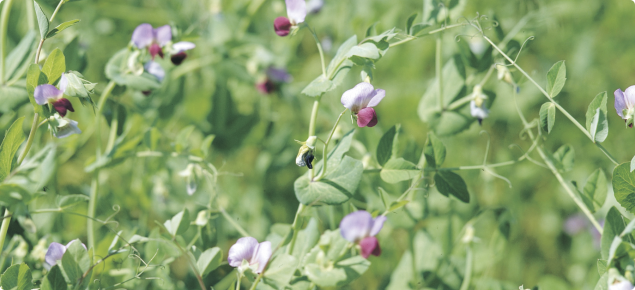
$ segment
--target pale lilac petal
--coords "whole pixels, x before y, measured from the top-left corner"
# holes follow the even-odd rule
[[[626,101],[624,95],[624,94],[621,89],[617,89],[614,93],[615,98],[615,102],[614,106],[616,110],[618,115],[624,119],[623,112],[626,108],[627,109]]]
[[[378,217],[374,219],[373,224],[370,231],[370,236],[376,236],[382,228],[384,223],[385,222],[387,218],[384,216],[378,216]]]
[[[53,134],[55,137],[60,138],[64,138],[74,134],[81,134],[82,132],[78,127],[78,122],[70,119],[64,118],[58,120],[61,126],[57,127],[57,132]]]
[[[631,108],[634,107],[635,107],[635,86],[629,86],[624,92],[624,96],[626,101],[627,107]]]
[[[59,82],[58,86],[60,91],[65,92],[68,85],[68,80],[66,76],[67,73],[62,73],[62,75]]]
[[[306,9],[308,13],[312,13],[314,14],[319,12],[322,8],[324,4],[324,0],[309,0],[307,4],[306,2]]]
[[[258,267],[255,273],[260,274],[264,269],[272,255],[272,249],[270,241],[264,241],[257,246],[253,256],[250,263],[252,265],[257,263]]]
[[[307,12],[305,0],[285,0],[287,9],[287,14],[292,23],[297,25],[298,24],[304,22]]]
[[[46,261],[45,267],[48,266],[49,268],[55,265],[56,265],[57,261],[61,260],[63,256],[66,251],[66,247],[64,245],[54,242],[52,242],[49,247],[45,256],[45,263]]]
[[[190,50],[196,47],[196,45],[195,44],[191,42],[181,41],[181,42],[174,43],[172,47],[173,53],[176,53],[184,51]]]
[[[165,76],[165,72],[161,65],[159,63],[152,61],[148,61],[144,66],[145,70],[150,74],[156,77],[159,81],[163,80]]]
[[[377,89],[374,91],[374,95],[372,98],[366,106],[367,107],[373,107],[379,104],[381,101],[385,96],[385,90],[381,89]]]
[[[137,48],[142,49],[146,47],[152,43],[154,38],[152,25],[145,23],[136,27],[132,35],[132,42]]]
[[[54,86],[49,84],[44,84],[42,85],[37,86],[34,92],[34,97],[37,104],[42,105],[43,105],[47,104],[49,99],[57,99],[63,96],[63,92],[59,90]]]
[[[625,280],[621,281],[615,281],[614,283],[609,285],[609,290],[633,290],[633,285],[628,280]]]
[[[228,253],[228,261],[229,265],[233,267],[237,267],[241,266],[243,260],[251,261],[255,251],[259,245],[257,240],[252,237],[244,237],[237,240],[235,244],[231,247]]]
[[[473,99],[470,103],[470,111],[472,116],[480,120],[481,120],[487,117],[489,113],[489,109],[488,111],[484,106],[484,104],[480,107],[476,106],[476,104],[474,100]]]
[[[269,67],[267,70],[267,74],[273,81],[280,82],[290,82],[292,79],[291,75],[284,69],[283,68],[279,68]]]
[[[374,109],[372,108],[363,108],[358,112],[357,117],[357,123],[359,127],[374,127],[377,123],[378,121],[376,113]]]
[[[160,46],[163,47],[169,42],[172,40],[172,34],[171,27],[168,25],[164,25],[153,30],[155,40],[159,43]]]
[[[378,240],[374,237],[367,237],[363,239],[362,239],[359,244],[361,249],[361,254],[366,260],[371,254],[378,257],[381,253],[381,249],[379,245]]]
[[[350,242],[356,242],[368,236],[368,235],[371,230],[373,222],[373,219],[370,213],[361,210],[349,214],[342,219],[340,223],[340,230],[342,237]]]
[[[344,107],[348,108],[351,112],[356,113],[367,105],[370,101],[375,95],[374,87],[370,83],[363,82],[356,85],[355,87],[344,92],[341,98],[341,102]]]

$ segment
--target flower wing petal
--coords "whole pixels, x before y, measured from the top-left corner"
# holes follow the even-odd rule
[[[614,93],[615,98],[615,102],[614,106],[616,110],[618,115],[623,118],[624,118],[623,114],[623,110],[627,109],[626,101],[625,98],[624,94],[621,89],[617,89]]]
[[[366,107],[373,107],[379,104],[381,101],[385,96],[385,90],[381,89],[376,89],[374,92],[374,96],[370,100]]]
[[[484,105],[480,107],[476,106],[476,104],[474,100],[473,99],[470,103],[470,112],[472,116],[479,119],[483,119],[487,117],[489,113],[489,109],[488,111],[485,107],[484,109]]]
[[[52,242],[49,246],[49,247],[45,256],[45,260],[46,264],[44,265],[47,265],[51,267],[55,265],[56,265],[57,261],[61,260],[63,256],[66,251],[66,247],[60,243]]]
[[[48,104],[47,103],[50,98],[51,99],[57,99],[63,95],[63,92],[59,90],[54,86],[49,84],[45,84],[37,86],[34,92],[34,98],[37,104],[42,105]]]
[[[154,38],[153,33],[153,29],[151,25],[147,23],[143,23],[136,27],[132,35],[132,42],[137,48],[142,49],[146,47],[152,43]]]
[[[189,50],[195,48],[196,46],[194,43],[185,41],[181,41],[174,44],[173,44],[172,48],[174,52],[175,53],[176,53]]]
[[[264,269],[272,255],[272,251],[271,242],[269,241],[264,241],[258,245],[256,251],[255,251],[250,264],[258,264],[257,271],[256,269],[255,273],[260,274]]]
[[[154,36],[156,40],[161,47],[164,47],[166,44],[172,40],[172,34],[171,27],[168,25],[164,25],[153,30]]]
[[[285,0],[287,9],[287,14],[290,19],[294,24],[298,24],[304,22],[307,12],[305,0]]]
[[[386,217],[382,215],[383,216],[379,216],[373,220],[373,224],[370,231],[370,236],[374,236],[377,235],[382,228],[384,223],[387,219]]]
[[[150,74],[154,76],[160,81],[164,80],[165,75],[165,71],[159,63],[152,61],[148,61],[144,66],[145,70]]]
[[[70,119],[64,118],[63,118],[59,120],[59,122],[62,126],[57,127],[57,132],[53,134],[55,137],[60,138],[64,138],[74,134],[81,134],[82,131],[78,128],[78,122]]]
[[[258,243],[256,239],[252,237],[245,237],[238,239],[234,245],[232,245],[228,253],[228,261],[229,265],[233,267],[237,267],[241,266],[243,260],[250,261],[252,258],[257,247],[258,247]]]
[[[350,242],[356,242],[362,239],[368,235],[371,229],[373,221],[371,214],[365,211],[361,210],[349,214],[342,219],[340,223],[340,230],[342,237]]]
[[[344,107],[348,108],[351,112],[356,113],[365,107],[375,95],[374,87],[371,84],[364,82],[358,84],[354,87],[344,92],[341,98],[341,102]]]

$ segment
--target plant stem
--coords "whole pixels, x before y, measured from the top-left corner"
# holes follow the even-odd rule
[[[534,84],[551,103],[555,105],[555,107],[587,136],[615,165],[619,164],[607,150],[594,140],[593,136],[591,136],[584,126],[583,126],[572,116],[559,104],[555,102],[553,98],[548,94],[542,86],[541,86],[532,78],[514,61],[506,54],[486,36],[484,34],[482,37],[487,41],[504,57],[515,67],[529,80]]]
[[[45,40],[45,39],[42,38],[39,43],[38,46],[35,57],[35,59],[34,63],[37,64],[39,61],[39,59],[43,44]]]
[[[300,220],[300,216],[305,207],[301,202],[296,213],[293,224],[292,225],[293,235],[291,240],[287,249],[287,254],[291,255],[293,251],[294,247],[297,237],[299,229],[299,228],[301,224],[299,221]]]
[[[238,224],[234,221],[232,217],[221,207],[219,207],[219,210],[226,219],[242,236],[246,237],[250,237],[249,233],[245,230]]]
[[[473,262],[473,255],[471,242],[467,244],[466,251],[466,266],[464,279],[461,285],[460,290],[467,290],[469,289],[472,272]]]
[[[443,90],[442,61],[441,51],[442,47],[442,35],[439,35],[436,40],[435,63],[435,67],[437,80],[438,90],[438,107],[439,111],[442,111],[444,106],[443,101]]]
[[[35,28],[35,18],[34,5],[32,0],[25,0],[26,4],[27,20],[29,30],[34,30]]]
[[[178,243],[179,242],[174,241],[174,244],[178,247],[182,254],[183,255],[185,256],[197,279],[200,287],[201,287],[201,290],[206,290],[206,287],[200,274],[195,263],[191,260],[189,255],[188,255],[186,250],[181,247]]]
[[[321,97],[316,97],[312,110],[309,127],[308,136],[315,136],[315,125],[317,118]],[[309,180],[312,181],[314,176],[314,172],[313,169],[309,169]]]
[[[39,119],[39,114],[35,112],[30,132],[27,141],[25,148],[20,155],[18,159],[17,165],[20,165],[23,161],[28,153],[32,145],[34,138],[35,132],[37,131]]]
[[[327,75],[326,72],[325,60],[323,50],[320,42],[316,34],[312,28],[308,25],[305,26],[309,29],[316,43],[320,56],[321,60],[321,64],[323,76],[324,77],[326,78]]]
[[[328,146],[333,135],[341,119],[342,115],[349,109],[345,109],[339,116],[336,121],[329,135],[329,136],[324,144],[323,151],[323,167],[320,174],[316,177],[314,181],[318,181],[322,179],[326,173],[327,167],[327,152]]]
[[[3,84],[5,81],[5,74],[4,76],[5,68],[6,43],[6,41],[8,26],[9,15],[11,8],[13,0],[6,0],[4,6],[0,15],[0,84]]]
[[[236,290],[240,290],[241,280],[242,276],[238,273],[237,274],[238,278],[237,279],[236,286]]]
[[[5,211],[3,221],[1,226],[0,227],[0,251],[1,253],[4,245],[4,240],[5,240],[8,229],[11,219],[11,213],[8,208]],[[1,263],[0,265],[0,269],[2,267]]]
[[[56,15],[60,9],[65,0],[60,0],[60,1],[57,6],[50,18],[49,20],[49,24],[50,22],[51,24],[54,19]],[[46,36],[42,36],[43,39]]]

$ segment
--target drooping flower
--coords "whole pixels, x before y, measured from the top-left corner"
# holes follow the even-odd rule
[[[473,90],[472,97],[470,104],[470,112],[473,117],[477,118],[480,125],[482,124],[482,120],[488,116],[489,110],[485,106],[484,100],[487,99],[487,95],[484,94],[480,85],[476,85]]]
[[[244,271],[248,268],[251,268],[254,273],[258,274],[263,271],[272,254],[271,242],[267,241],[260,243],[253,237],[244,237],[237,240],[237,241],[230,249],[228,253],[228,262],[230,266],[238,268],[238,271],[242,273]]]
[[[154,61],[148,61],[144,66],[145,71],[146,71],[150,74],[156,77],[160,83],[164,78],[165,76],[165,71],[160,64]]]
[[[361,250],[361,254],[364,258],[368,258],[371,254],[378,257],[381,253],[381,250],[378,241],[375,236],[379,233],[386,219],[386,216],[380,216],[374,219],[372,218],[371,214],[364,210],[360,210],[349,214],[342,219],[340,225],[340,230],[342,237],[350,242],[358,244]]]
[[[185,51],[195,48],[195,44],[190,42],[185,41],[181,41],[176,43],[172,45],[171,58],[171,62],[175,65],[180,65],[187,56],[186,52]]]
[[[317,141],[317,136],[310,136],[305,143],[297,140],[295,141],[302,145],[299,150],[298,154],[296,158],[296,165],[301,167],[306,166],[310,169],[314,168],[313,167],[312,163],[314,159],[313,151],[315,150],[315,145]]]
[[[74,112],[73,106],[69,100],[63,97],[65,88],[67,82],[64,75],[62,75],[62,79],[60,80],[60,84],[61,90],[58,90],[55,86],[48,84],[43,84],[36,87],[34,93],[34,98],[37,104],[41,105],[45,105],[50,103],[55,110],[63,117],[67,114],[67,110],[68,111]]]
[[[81,243],[82,242],[78,239],[69,242],[66,246],[56,242],[53,242],[50,244],[45,256],[45,260],[44,267],[48,270],[57,264],[57,261],[60,261],[66,251],[71,245],[73,243],[77,241]],[[87,247],[82,243],[85,249]]]
[[[629,86],[624,92],[620,89],[618,89],[614,92],[615,100],[614,106],[618,115],[625,120],[626,124],[631,129],[633,126],[635,114],[635,86]]]
[[[197,190],[198,180],[198,176],[202,175],[202,171],[200,166],[196,164],[192,163],[190,163],[183,171],[179,172],[179,175],[186,178],[186,188],[188,195],[192,195]]]
[[[359,127],[374,127],[378,122],[375,110],[372,108],[379,104],[385,95],[385,90],[381,89],[375,89],[370,83],[362,82],[351,89],[343,93],[341,100],[342,105],[350,110],[355,118],[357,118],[357,123]]]
[[[285,0],[286,4],[288,18],[286,17],[277,17],[274,21],[274,29],[277,35],[282,36],[287,36],[290,32],[293,27],[299,24],[304,22],[307,13],[307,9],[306,5],[305,0]]]
[[[81,134],[82,132],[78,126],[78,122],[61,116],[58,114],[54,114],[49,120],[49,125],[55,128],[53,130],[53,135],[58,138],[64,138],[74,134]]]

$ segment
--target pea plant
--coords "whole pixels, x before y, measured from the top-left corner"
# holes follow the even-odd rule
[[[497,244],[510,242],[515,213],[505,207],[484,206],[463,176],[481,172],[475,182],[499,182],[512,189],[512,181],[506,175],[525,162],[560,184],[559,193],[575,204],[578,215],[572,223],[587,224],[600,236],[595,289],[632,289],[635,278],[635,224],[615,206],[605,206],[610,187],[619,205],[635,215],[635,160],[621,163],[601,144],[608,138],[609,95],[602,91],[590,100],[583,125],[561,102],[567,77],[566,61],[557,61],[547,72],[528,73],[519,63],[534,37],[520,33],[532,15],[519,19],[507,30],[494,15],[465,14],[467,1],[424,0],[421,11],[379,33],[375,22],[361,34],[350,33],[334,50],[333,41],[310,23],[332,3],[317,0],[276,0],[262,27],[255,15],[270,1],[210,1],[171,9],[186,16],[160,25],[138,22],[125,36],[127,44],[111,52],[97,73],[84,73],[90,60],[77,35],[86,19],[59,20],[58,12],[80,4],[70,0],[60,2],[3,0],[0,18],[0,99],[0,127],[6,129],[0,150],[0,206],[4,212],[0,229],[0,289],[382,289],[525,289],[522,281],[496,281],[487,268],[505,257],[497,257]],[[417,132],[425,142],[407,141],[401,124],[387,124],[383,105],[401,97],[382,86],[383,62],[401,46],[417,46],[425,42],[434,44],[433,74],[416,109],[421,125]],[[589,171],[584,186],[580,186],[566,173],[574,169],[574,146],[565,144],[554,151],[547,145],[558,116],[559,122],[570,122],[605,158],[602,165]],[[505,150],[490,150],[492,132],[485,129],[492,115],[502,114],[493,108],[494,101],[506,103],[523,126],[506,128],[517,132],[521,141]],[[470,127],[483,128],[476,140],[487,139],[481,163],[458,166],[449,145],[474,132]],[[635,119],[635,86],[613,92],[616,114],[631,128]],[[370,265],[390,269],[391,276],[376,284],[362,281],[374,273]],[[300,49],[298,43],[310,43],[313,58],[293,60],[287,56]],[[273,179],[290,193],[272,200],[267,183]],[[285,68],[304,67],[312,80],[304,84]],[[518,104],[520,96],[545,101],[532,111]],[[11,29],[18,19],[17,4],[29,20],[25,29]],[[291,209],[262,210],[281,199],[295,206]],[[9,30],[21,31],[20,38],[8,52]],[[242,173],[227,160],[248,165]],[[223,159],[217,151],[235,152],[232,158]],[[244,143],[257,144],[249,149],[237,150]],[[615,166],[609,177],[601,167]],[[270,43],[258,35],[272,35]]]

